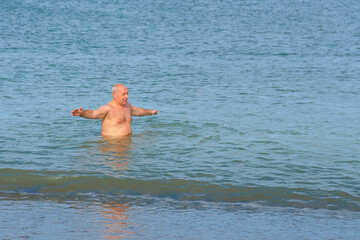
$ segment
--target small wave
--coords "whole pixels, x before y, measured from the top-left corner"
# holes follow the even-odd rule
[[[219,184],[203,181],[198,181],[179,179],[139,179],[117,178],[98,173],[62,172],[44,172],[28,170],[6,169],[0,169],[0,191],[2,195],[9,193],[38,194],[81,194],[85,193],[106,194],[124,196],[148,196],[168,198],[179,200],[198,200],[212,202],[232,202],[259,203],[267,206],[330,209],[344,209],[354,211],[360,211],[360,198],[342,191],[328,191],[298,188],[256,186],[238,186],[227,184]]]

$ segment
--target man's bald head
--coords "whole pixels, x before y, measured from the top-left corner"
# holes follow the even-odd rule
[[[112,91],[113,99],[115,102],[117,104],[121,106],[125,105],[127,103],[128,97],[128,89],[122,84],[117,84],[113,86]]]
[[[125,91],[123,90],[127,91],[127,89],[125,85],[121,84],[115,84],[112,89],[113,94],[114,93],[118,93],[119,91],[120,90]]]

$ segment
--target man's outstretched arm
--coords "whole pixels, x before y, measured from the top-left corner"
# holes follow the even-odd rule
[[[134,116],[144,116],[153,115],[157,115],[158,111],[159,110],[153,110],[145,109],[138,107],[131,106],[131,115]]]
[[[72,112],[72,116],[78,116],[90,119],[101,119],[104,117],[105,117],[109,110],[110,106],[106,105],[105,105],[95,110],[83,110],[81,106],[79,109],[74,109]]]

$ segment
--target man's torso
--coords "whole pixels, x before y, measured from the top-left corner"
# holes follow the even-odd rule
[[[131,106],[128,102],[123,106],[115,106],[109,103],[111,107],[109,111],[106,116],[102,119],[102,130],[101,134],[104,135],[122,136],[126,135],[131,134],[132,131],[131,126],[132,117],[131,116]]]

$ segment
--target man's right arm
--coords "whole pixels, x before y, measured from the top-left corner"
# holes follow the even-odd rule
[[[72,116],[78,116],[90,119],[101,119],[105,117],[109,111],[111,107],[112,106],[106,105],[105,105],[95,110],[83,110],[81,106],[79,109],[74,109],[72,112]]]

